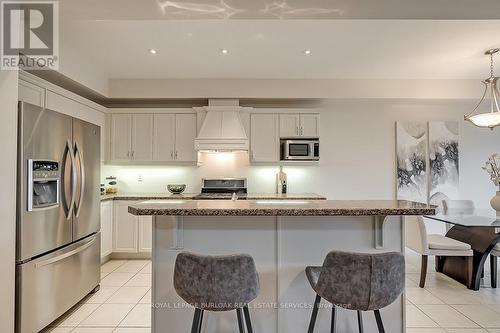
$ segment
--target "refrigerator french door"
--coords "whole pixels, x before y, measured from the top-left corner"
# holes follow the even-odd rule
[[[16,333],[31,333],[38,332],[60,316],[98,286],[100,279],[100,214],[99,209],[100,127],[51,110],[20,102],[18,116],[18,162],[16,262]]]

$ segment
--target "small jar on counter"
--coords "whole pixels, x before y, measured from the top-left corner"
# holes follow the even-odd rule
[[[106,186],[106,194],[116,194],[118,191],[116,177],[110,176],[105,178],[106,180],[107,185]]]

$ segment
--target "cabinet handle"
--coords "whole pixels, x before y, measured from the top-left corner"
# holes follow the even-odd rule
[[[128,151],[127,154],[127,158],[130,157],[130,151]]]
[[[171,151],[171,159],[174,159],[174,153],[175,152]]]
[[[176,150],[175,154],[175,158],[177,161],[178,157],[178,153]]]
[[[303,127],[301,127],[300,130],[300,134],[302,137],[303,133]]]
[[[131,154],[132,158],[134,158],[134,155],[135,151],[131,151],[133,152]]]
[[[297,136],[298,134],[299,136],[299,128],[300,127],[296,126],[296,132],[295,130]]]

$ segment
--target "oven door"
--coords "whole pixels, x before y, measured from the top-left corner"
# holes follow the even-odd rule
[[[315,141],[295,140],[287,140],[283,142],[282,160],[314,160],[319,158],[315,156]]]

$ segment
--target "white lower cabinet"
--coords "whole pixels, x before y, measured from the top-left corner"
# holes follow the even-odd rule
[[[111,254],[113,250],[113,201],[107,201],[101,202],[101,259]]]
[[[152,216],[143,216],[139,217],[133,215],[128,212],[128,206],[134,203],[133,201],[114,201],[113,253],[129,253],[133,254],[140,253],[150,253],[152,249]]]
[[[138,219],[139,237],[138,252],[152,252],[152,216],[140,216]]]
[[[128,212],[128,206],[134,202],[129,201],[114,201],[114,217],[113,252],[122,253],[138,253],[138,218]]]

